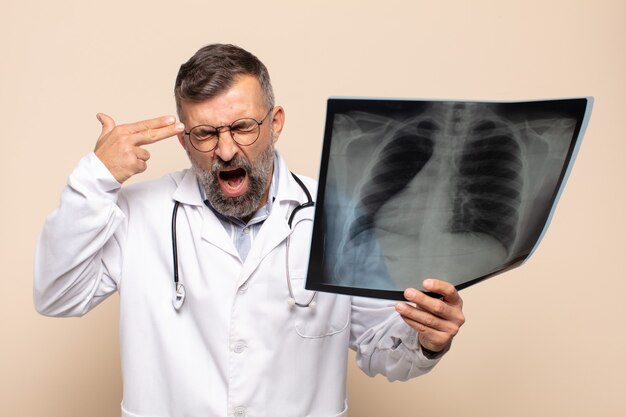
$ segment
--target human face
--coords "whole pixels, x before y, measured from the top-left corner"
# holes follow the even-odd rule
[[[259,139],[251,145],[247,146],[238,145],[226,130],[222,130],[217,147],[211,152],[198,152],[189,142],[188,138],[180,133],[179,140],[186,151],[211,204],[218,212],[246,220],[259,208],[266,204],[273,170],[273,145],[280,135],[284,121],[284,110],[277,105],[260,127]],[[230,125],[233,121],[243,118],[253,118],[260,121],[268,111],[264,103],[261,89],[256,77],[245,75],[236,77],[231,88],[216,97],[200,102],[182,101],[181,106],[183,121],[188,130],[197,125],[210,125],[215,126]]]

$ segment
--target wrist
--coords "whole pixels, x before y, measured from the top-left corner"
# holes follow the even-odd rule
[[[420,348],[422,352],[423,355],[428,359],[435,359],[441,356],[445,350],[446,349],[444,349],[437,351],[431,350],[427,348],[425,348],[420,342]]]

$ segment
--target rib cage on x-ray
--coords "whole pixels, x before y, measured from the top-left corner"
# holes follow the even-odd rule
[[[431,157],[434,147],[433,134],[437,129],[437,125],[429,121],[422,121],[417,124],[414,132],[401,132],[384,146],[378,155],[378,159],[371,170],[369,181],[363,186],[359,203],[360,214],[351,225],[348,236],[349,240],[354,238],[363,231],[371,228],[375,217],[379,209],[392,197],[403,190],[408,184],[419,172]]]
[[[508,252],[515,240],[523,185],[521,151],[521,144],[507,125],[489,120],[482,120],[472,128],[460,154],[455,179],[456,183],[455,192],[452,196],[453,214],[449,229],[450,233],[485,233],[490,235],[503,245]]]
[[[562,163],[565,153],[561,148],[551,154],[552,147],[568,146],[548,139],[571,135],[574,124],[571,119],[550,119],[553,115],[543,115],[533,120],[504,117],[483,103],[434,102],[415,115],[393,116],[355,111],[336,116],[333,135],[346,137],[330,151],[345,158],[336,158],[336,188],[349,194],[352,187],[352,202],[339,215],[343,220],[343,238],[337,242],[334,273],[336,282],[349,284],[346,271],[374,256],[371,243],[364,246],[364,236],[376,240],[391,281],[387,289],[401,289],[423,276],[439,276],[452,282],[465,279],[478,271],[488,271],[517,256],[521,244],[526,244],[527,232],[519,227],[521,220],[534,221],[525,217],[528,205],[551,198],[537,194],[543,180],[555,181],[561,169],[551,170],[550,163]]]

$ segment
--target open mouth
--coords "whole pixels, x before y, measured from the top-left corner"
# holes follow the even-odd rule
[[[245,182],[247,174],[243,168],[238,168],[232,170],[224,171],[220,171],[218,175],[223,191],[227,194],[239,195],[244,189]]]

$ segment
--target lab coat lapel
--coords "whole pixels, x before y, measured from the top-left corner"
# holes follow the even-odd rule
[[[222,224],[214,213],[209,209],[205,207],[201,238],[209,243],[235,257],[239,257],[238,251],[237,251],[231,238]]]
[[[262,226],[256,238],[246,259],[239,281],[239,285],[243,285],[257,268],[263,259],[267,256],[289,236],[292,231],[289,227],[287,220],[291,210],[299,204],[301,200],[306,202],[306,197],[300,186],[296,183],[279,154],[275,168],[279,170],[279,183],[276,196],[271,213]]]
[[[239,280],[239,285],[243,285],[248,280],[252,274],[259,266],[262,260],[275,248],[286,239],[290,232],[290,230],[285,219],[281,217],[277,211],[273,210],[272,214],[266,219],[257,236],[245,261]]]
[[[183,206],[187,215],[190,216],[195,215],[187,210],[191,210],[202,216],[202,223],[201,238],[209,243],[235,257],[239,256],[230,237],[219,220],[211,210],[207,208],[202,200],[196,176],[194,172],[190,169],[185,174],[182,180],[173,195],[173,199],[180,202]]]

